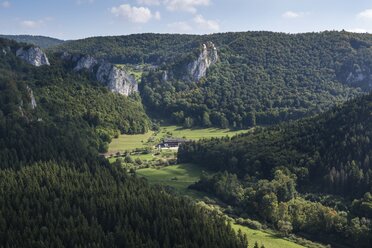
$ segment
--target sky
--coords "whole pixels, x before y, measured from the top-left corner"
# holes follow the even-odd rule
[[[235,31],[272,31],[290,33],[315,32],[327,30],[345,30],[355,32],[365,32],[372,33],[372,0],[58,0],[0,0],[0,34],[20,34],[43,35],[63,39],[77,39],[95,36],[118,35],[123,35],[135,33],[175,33],[204,34]]]

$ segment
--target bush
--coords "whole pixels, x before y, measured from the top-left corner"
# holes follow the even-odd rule
[[[129,155],[126,155],[124,161],[127,163],[133,163],[134,162],[133,158]]]
[[[262,224],[259,222],[254,220],[248,219],[238,218],[236,221],[236,223],[241,225],[246,226],[253,229],[260,230],[262,229]]]

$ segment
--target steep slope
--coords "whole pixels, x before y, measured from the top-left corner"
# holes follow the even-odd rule
[[[189,35],[182,35],[144,34],[133,34],[135,35],[119,36],[95,37],[72,41],[68,41],[61,45],[50,49],[50,51],[59,52],[67,51],[73,54],[89,54],[98,59],[105,59],[112,63],[127,64],[139,64],[144,63],[155,64],[159,64],[166,61],[170,61],[182,55],[191,51],[198,46],[199,36]]]
[[[72,55],[66,52],[61,55],[61,59],[69,63],[75,64],[73,70],[77,72],[86,70],[98,81],[107,87],[113,92],[128,96],[134,94],[138,92],[138,84],[133,76],[131,75],[123,69],[111,63],[107,62],[103,60],[99,60],[89,55]]]
[[[341,103],[371,89],[372,81],[371,73],[372,63],[372,37],[367,34],[356,34],[345,32],[332,32],[297,34],[293,35],[289,34],[265,32],[248,32],[244,33],[228,33],[198,36],[194,35],[145,34],[111,37],[99,37],[67,42],[52,51],[68,51],[74,53],[88,53],[98,59],[104,58],[113,63],[122,64],[153,64],[152,69],[143,76],[140,91],[147,109],[152,114],[182,124],[186,122],[196,125],[242,128],[259,124],[266,125],[314,114],[328,109],[336,103]],[[209,51],[209,55],[216,53],[216,60],[211,56],[205,56],[208,44],[213,44],[213,48]],[[203,60],[203,56],[209,60]]]
[[[144,180],[129,174],[117,164],[111,165],[107,160],[99,156],[98,151],[103,151],[112,136],[119,128],[122,132],[135,133],[147,131],[149,121],[137,96],[128,97],[111,92],[86,71],[77,72],[73,70],[75,64],[61,59],[57,56],[46,57],[39,48],[0,39],[0,227],[0,246],[26,247],[30,246],[47,247],[198,247],[246,247],[247,241],[241,234],[237,235],[224,219],[214,213],[198,207],[189,201],[166,192],[163,188],[151,188]],[[40,58],[43,54],[50,63],[39,64],[34,62]]]
[[[149,187],[145,181],[139,178],[129,176],[121,168],[111,168],[103,166],[90,166],[86,168],[72,168],[68,166],[49,163],[35,165],[17,170],[0,170],[0,188],[2,195],[0,202],[0,243],[5,246],[29,247],[30,245],[48,247],[167,247],[222,247],[242,248],[246,247],[246,240],[241,236],[237,236],[223,218],[197,207],[185,199],[177,198],[160,189]]]
[[[256,128],[248,133],[229,138],[215,139],[186,143],[179,148],[178,161],[182,163],[194,163],[217,173],[210,175],[205,174],[192,188],[203,191],[218,197],[225,202],[232,205],[236,214],[256,218],[269,223],[285,235],[291,232],[299,234],[314,240],[332,244],[332,247],[372,247],[372,222],[370,218],[372,211],[371,197],[372,187],[372,165],[370,159],[372,155],[372,146],[370,142],[372,135],[372,93],[346,103],[317,116],[290,123],[264,128]]]
[[[62,44],[64,41],[59,39],[43,36],[23,35],[1,35],[0,33],[0,38],[3,38],[13,40],[17,42],[27,43],[30,44],[35,45],[41,48],[48,48]]]
[[[287,124],[280,125],[269,128],[257,128],[250,133],[230,138],[208,140],[186,144],[180,148],[178,157],[181,162],[193,162],[215,170],[226,170],[237,173],[242,177],[247,176],[252,176],[260,178],[270,178],[273,171],[277,168],[287,168],[297,175],[299,185],[302,189],[341,194],[345,196],[361,197],[364,193],[372,191],[372,165],[370,159],[372,155],[372,146],[370,141],[372,137],[372,94],[348,102],[340,107],[336,107],[318,116]]]
[[[126,133],[141,133],[147,131],[150,125],[141,103],[135,96],[131,98],[110,92],[97,81],[90,79],[90,76],[83,72],[79,73],[72,70],[69,63],[54,56],[48,57],[37,47],[19,44],[11,41],[0,39],[0,100],[0,148],[1,167],[15,167],[35,161],[64,160],[95,163],[99,151],[104,153],[112,136],[119,131]]]

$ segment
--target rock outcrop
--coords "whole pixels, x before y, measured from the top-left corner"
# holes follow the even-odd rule
[[[355,87],[360,87],[364,89],[368,90],[372,89],[372,69],[367,66],[361,66],[363,67],[356,66],[348,75],[346,79],[346,83]]]
[[[30,99],[30,101],[31,109],[35,109],[37,106],[36,100],[33,93],[32,89],[28,86],[27,85],[28,96]]]
[[[16,56],[20,58],[29,64],[36,66],[48,65],[49,66],[50,64],[48,59],[45,53],[38,47],[36,47],[22,48],[24,47],[20,48],[16,51]]]
[[[98,63],[98,61],[93,57],[89,55],[88,55],[81,57],[77,62],[77,64],[74,69],[75,71],[79,71],[83,69],[92,70],[93,70],[94,66],[96,66]]]
[[[218,61],[218,54],[217,49],[213,43],[211,42],[206,42],[208,43],[202,45],[202,50],[197,60],[189,64],[187,68],[189,77],[194,81],[198,82],[201,78],[206,76],[207,69]]]
[[[63,53],[61,58],[65,60],[69,60],[75,63],[74,71],[86,70],[93,74],[97,80],[108,88],[113,92],[128,96],[138,91],[138,85],[134,77],[130,75],[123,69],[111,63],[100,61],[89,55],[71,55],[67,53]]]
[[[98,81],[106,85],[112,92],[116,92],[127,96],[133,94],[134,92],[138,92],[138,85],[133,76],[129,75],[126,71],[110,63],[104,63],[99,66],[96,75]]]

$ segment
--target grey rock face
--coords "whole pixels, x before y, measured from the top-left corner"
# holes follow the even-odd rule
[[[218,59],[218,54],[217,49],[213,43],[212,42],[208,42],[202,46],[202,51],[199,56],[197,60],[189,64],[187,70],[188,68],[188,73],[191,79],[198,82],[201,78],[206,76],[207,69],[213,64],[217,63]]]
[[[133,77],[123,70],[110,63],[104,63],[99,66],[96,74],[97,80],[106,85],[112,92],[116,92],[120,94],[128,96],[138,91],[138,85]]]
[[[19,48],[16,52],[16,56],[20,58],[26,62],[30,64],[35,66],[50,65],[49,61],[45,53],[38,47],[31,47],[26,49],[24,48]]]
[[[78,61],[77,64],[74,69],[75,71],[79,71],[83,69],[91,70],[95,67],[94,66],[98,64],[98,61],[93,57],[89,55],[81,57]]]
[[[65,60],[69,60],[76,63],[73,71],[80,71],[84,69],[88,70],[95,75],[96,79],[101,83],[107,87],[113,92],[128,96],[138,91],[138,85],[134,78],[130,75],[123,69],[119,68],[113,64],[106,62],[99,61],[93,57],[89,55],[82,56],[80,55],[72,55],[66,52],[61,55],[61,58]]]
[[[32,89],[28,86],[27,87],[28,95],[30,99],[31,108],[34,109],[38,106],[37,105]]]
[[[164,81],[164,82],[168,81],[168,77],[169,79],[168,75],[168,71],[165,70],[162,75],[162,81]]]
[[[347,78],[346,77],[346,82],[351,85],[364,85],[364,87],[366,87],[370,89],[372,88],[372,71],[369,67],[365,66],[361,68],[360,67],[356,68],[351,72],[349,74]]]

